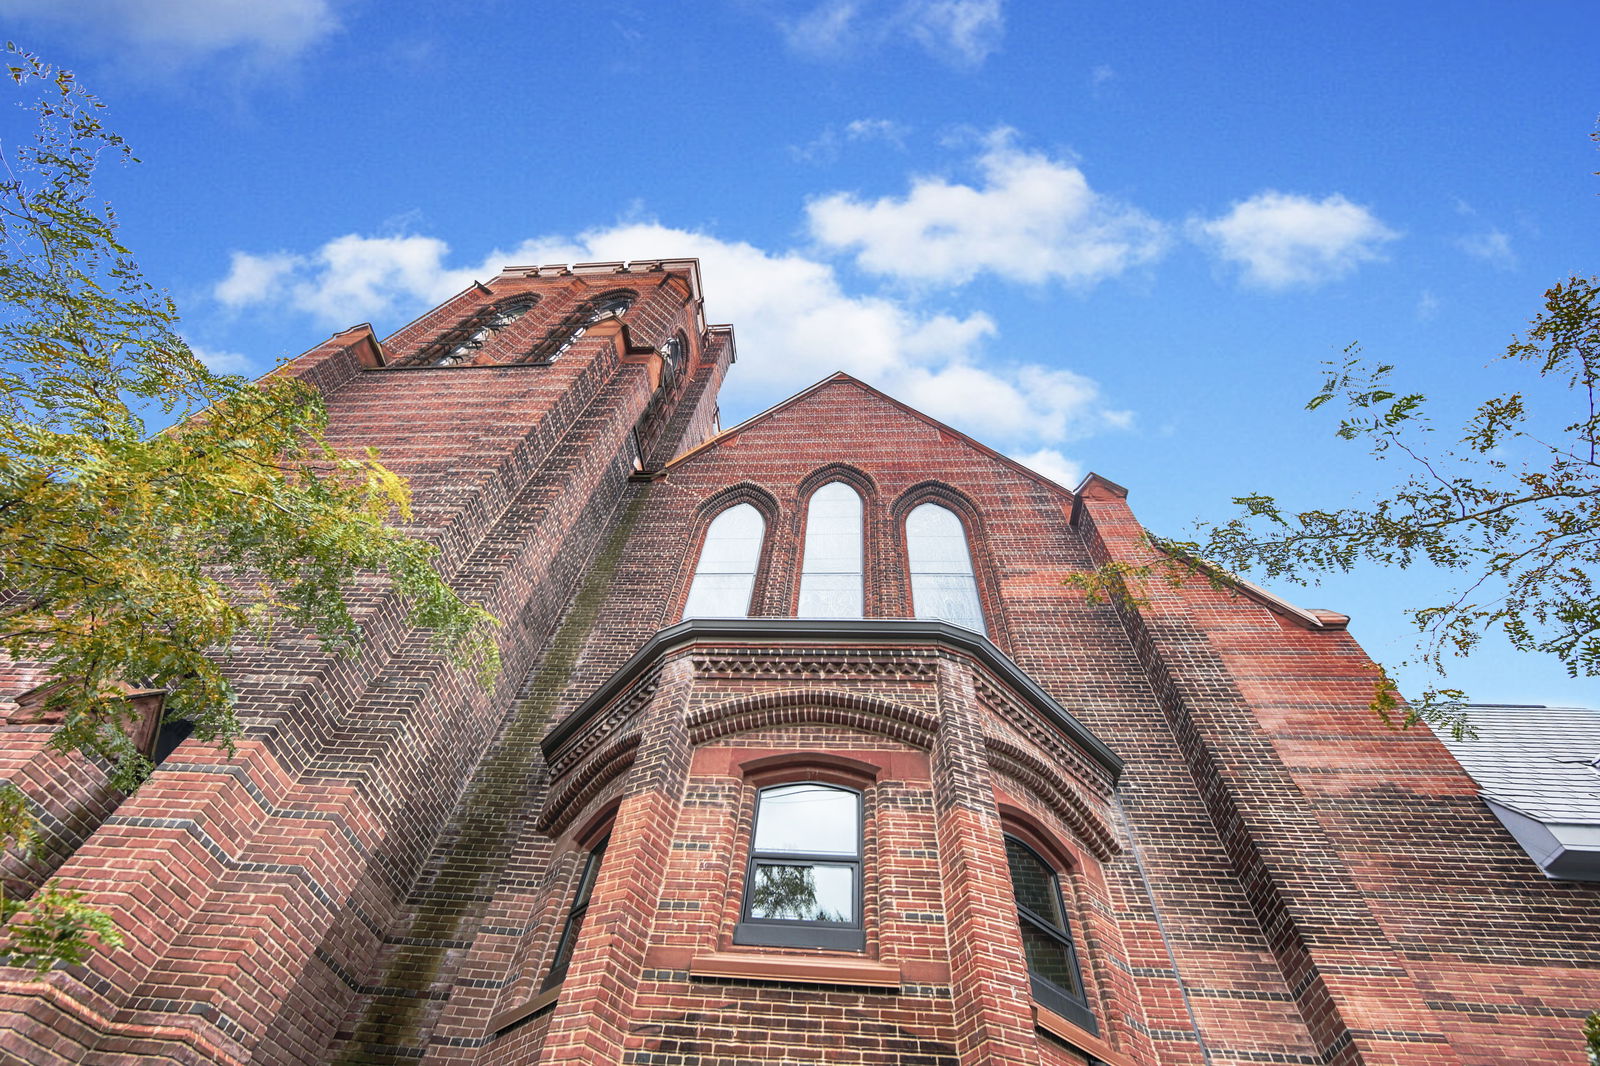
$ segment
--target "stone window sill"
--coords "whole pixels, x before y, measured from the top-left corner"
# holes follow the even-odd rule
[[[1134,1066],[1133,1060],[1112,1048],[1106,1041],[1036,1003],[1033,1007],[1036,1027],[1087,1055],[1092,1063],[1104,1064],[1104,1066]]]
[[[690,962],[689,972],[692,977],[722,978],[860,987],[899,988],[901,984],[901,968],[895,964],[859,959],[831,958],[808,958],[785,955],[767,955],[748,953],[722,952],[695,956]]]
[[[559,997],[561,986],[557,985],[543,991],[529,1000],[500,1012],[491,1017],[486,1030],[490,1036],[497,1035],[553,1005]]]

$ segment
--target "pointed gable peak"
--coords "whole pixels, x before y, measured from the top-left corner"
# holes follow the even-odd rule
[[[944,437],[955,440],[1025,476],[1069,500],[1076,499],[1072,490],[984,444],[969,435],[934,418],[844,371],[836,371],[812,385],[707,440],[697,447],[683,453],[666,464],[661,470],[667,471],[706,451],[728,444],[736,438],[782,413],[804,404],[825,391],[840,387],[853,387],[863,393],[870,401],[883,404],[932,428]]]

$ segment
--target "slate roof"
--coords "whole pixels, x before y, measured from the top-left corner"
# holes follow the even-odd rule
[[[1600,825],[1600,730],[1600,710],[1574,707],[1550,707],[1539,705],[1468,705],[1467,717],[1478,736],[1458,741],[1445,734],[1439,738],[1479,785],[1483,795],[1545,822]]]

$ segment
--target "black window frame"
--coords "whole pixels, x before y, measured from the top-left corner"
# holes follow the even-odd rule
[[[1012,880],[1013,901],[1017,909],[1019,926],[1037,931],[1064,948],[1081,993],[1075,994],[1036,972],[1029,965],[1029,974],[1032,996],[1037,1003],[1090,1033],[1098,1035],[1098,1024],[1087,1000],[1087,987],[1084,983],[1082,968],[1071,932],[1057,865],[1016,833],[1006,832],[1008,878]],[[1031,855],[1049,873],[1051,890],[1063,924],[1058,928],[1048,916],[1038,914],[1022,902],[1015,886],[1015,874],[1009,851],[1010,843],[1015,843]]]
[[[552,959],[550,970],[542,987],[546,990],[560,984],[566,976],[598,878],[610,838],[607,832],[586,855],[572,902]]]
[[[834,782],[810,779],[794,779],[769,782],[758,789],[749,855],[746,864],[741,914],[733,935],[734,945],[812,948],[859,952],[865,950],[864,887],[866,797],[862,790]],[[761,809],[761,797],[770,790],[798,785],[810,785],[855,795],[857,801],[856,856],[852,859],[833,854],[798,852],[758,851],[755,844]],[[753,887],[758,862],[847,866],[853,867],[853,921],[844,923],[794,919],[752,918]]]

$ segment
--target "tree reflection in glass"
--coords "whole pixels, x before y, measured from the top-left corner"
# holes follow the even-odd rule
[[[845,788],[809,782],[768,787],[761,791],[758,802],[745,911],[745,922],[786,923],[819,923],[835,926],[859,926],[861,795]]]

